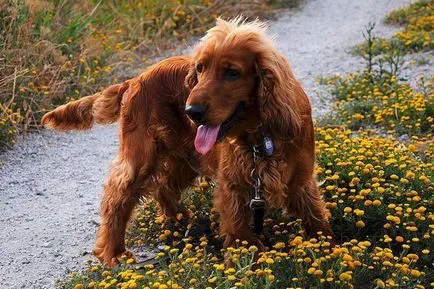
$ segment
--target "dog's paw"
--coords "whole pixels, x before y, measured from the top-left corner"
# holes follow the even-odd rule
[[[94,248],[92,252],[95,257],[97,257],[100,262],[105,266],[109,268],[111,268],[121,263],[122,260],[134,259],[134,262],[136,259],[134,255],[131,251],[127,250],[124,251],[120,253],[109,253],[105,252],[104,248],[96,247],[98,248]]]

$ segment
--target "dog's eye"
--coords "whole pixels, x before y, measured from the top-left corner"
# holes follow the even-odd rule
[[[224,72],[224,79],[228,81],[232,81],[237,79],[239,77],[240,73],[235,69],[231,68],[229,69],[225,69]]]
[[[201,73],[203,69],[203,65],[202,64],[198,64],[196,67],[196,69],[197,73]]]

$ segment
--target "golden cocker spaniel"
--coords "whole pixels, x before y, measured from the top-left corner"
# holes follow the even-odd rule
[[[60,130],[89,129],[95,123],[111,123],[119,120],[120,148],[111,166],[101,205],[101,224],[98,232],[94,254],[105,264],[111,266],[119,261],[119,256],[126,253],[124,238],[127,223],[134,208],[142,197],[151,194],[159,202],[161,215],[175,220],[178,212],[187,213],[180,201],[180,193],[193,183],[197,175],[208,175],[218,182],[214,194],[214,204],[220,215],[220,228],[226,247],[233,245],[236,239],[245,240],[262,248],[261,243],[251,229],[253,214],[250,204],[254,198],[252,189],[257,187],[260,199],[265,201],[268,208],[283,208],[302,218],[308,236],[315,236],[319,230],[326,235],[332,235],[326,216],[326,210],[313,175],[315,156],[314,132],[310,105],[304,90],[295,78],[285,57],[277,51],[264,23],[257,21],[247,22],[237,18],[230,21],[218,20],[216,26],[210,29],[197,45],[192,55],[168,58],[146,69],[141,75],[97,93],[66,104],[46,114],[42,121],[44,125]]]

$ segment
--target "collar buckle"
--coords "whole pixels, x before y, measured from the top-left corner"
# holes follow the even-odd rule
[[[262,199],[257,199],[253,198],[250,202],[250,204],[249,205],[252,210],[263,209],[265,209],[266,205],[266,202]]]

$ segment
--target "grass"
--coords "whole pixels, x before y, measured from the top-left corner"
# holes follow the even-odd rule
[[[132,71],[132,67],[146,67],[155,56],[168,54],[180,43],[202,33],[212,25],[217,15],[230,17],[242,12],[248,17],[269,17],[275,8],[298,4],[298,0],[225,1],[221,0],[143,0],[139,1],[125,0],[116,1],[88,0],[71,1],[61,0],[37,0],[19,1],[7,0],[0,4],[0,151],[13,145],[18,134],[38,127],[41,116],[55,106],[94,92],[110,84],[132,76],[138,72]]]
[[[372,42],[366,49],[366,70],[343,77],[332,77],[322,80],[330,85],[336,109],[319,122],[316,129],[317,162],[316,173],[324,182],[320,187],[330,213],[330,223],[341,245],[331,248],[328,238],[306,239],[299,219],[290,218],[280,211],[266,220],[262,238],[270,249],[258,255],[257,248],[241,241],[233,248],[222,250],[217,234],[219,216],[212,207],[211,196],[214,184],[205,180],[200,181],[191,191],[185,193],[184,200],[193,217],[187,226],[156,221],[157,204],[151,200],[145,202],[136,212],[137,217],[128,231],[127,245],[137,251],[163,244],[164,248],[157,255],[158,265],[135,264],[133,259],[124,259],[123,264],[110,271],[91,261],[89,267],[58,284],[61,288],[293,288],[434,288],[433,252],[434,248],[434,142],[433,133],[434,79],[421,79],[418,90],[399,79],[400,57],[393,51],[388,55],[375,55]],[[204,219],[210,224],[211,232],[198,238],[185,237],[185,232]],[[410,18],[393,12],[389,18],[398,23],[408,23]],[[223,262],[223,254],[229,254],[235,266],[229,269]],[[410,11],[414,8],[405,8],[399,11]]]

